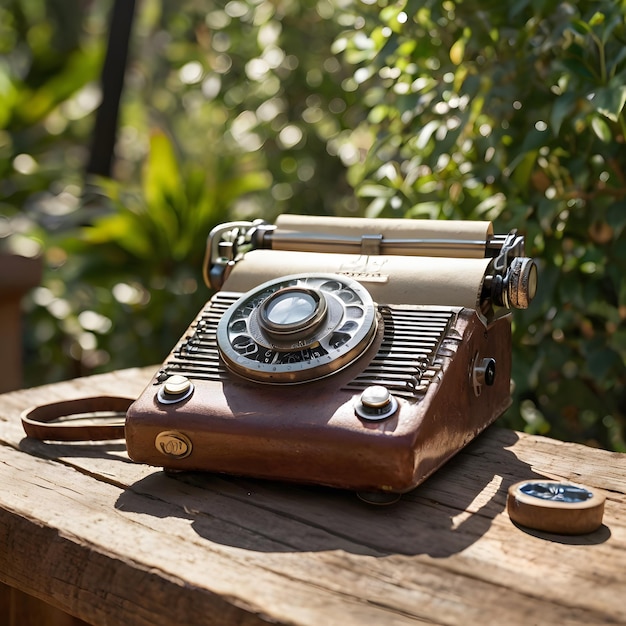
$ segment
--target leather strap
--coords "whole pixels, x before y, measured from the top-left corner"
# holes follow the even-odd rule
[[[61,401],[29,408],[22,412],[21,416],[22,424],[27,436],[42,440],[67,441],[82,441],[120,439],[124,438],[124,425],[126,411],[134,400],[129,398],[112,396],[95,396],[65,401]]]

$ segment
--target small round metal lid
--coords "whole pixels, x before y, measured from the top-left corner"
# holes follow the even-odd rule
[[[593,532],[601,526],[604,510],[605,496],[592,488],[583,485],[553,480],[526,480],[513,485],[508,489],[507,511],[511,520],[522,526],[538,530],[560,534],[575,535]]]

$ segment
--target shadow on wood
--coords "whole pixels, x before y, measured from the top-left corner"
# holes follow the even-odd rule
[[[514,432],[495,430],[504,441],[488,455],[475,453],[479,444],[471,444],[427,481],[393,505],[382,507],[365,504],[350,492],[320,487],[296,485],[194,472],[167,473],[158,471],[132,485],[119,498],[116,508],[161,518],[176,517],[192,520],[192,527],[198,535],[210,541],[258,552],[303,552],[340,550],[358,555],[381,556],[396,554],[426,554],[436,558],[443,558],[462,551],[482,537],[505,506],[507,488],[521,477],[539,476],[507,449],[518,439]],[[476,466],[495,463],[501,470],[497,476],[476,470]]]

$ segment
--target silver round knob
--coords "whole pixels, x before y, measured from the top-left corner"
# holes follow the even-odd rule
[[[389,391],[386,387],[379,385],[368,386],[362,393],[360,400],[365,407],[372,408],[380,408],[386,406],[391,401],[391,395]]]
[[[191,381],[186,377],[181,375],[175,374],[166,379],[157,392],[157,399],[162,404],[172,404],[187,399],[194,392],[194,387]]]
[[[398,411],[398,402],[385,386],[378,385],[367,386],[355,404],[355,412],[358,417],[370,421],[378,421],[386,419],[390,417]]]
[[[191,381],[184,376],[180,375],[173,375],[168,378],[165,382],[163,387],[165,393],[173,395],[179,395],[183,394],[187,392],[191,386]]]

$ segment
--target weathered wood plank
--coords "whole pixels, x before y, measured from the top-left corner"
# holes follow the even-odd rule
[[[6,626],[90,626],[85,622],[16,589],[0,583],[0,623]]]
[[[626,456],[492,427],[423,485],[390,508],[376,508],[360,503],[353,494],[327,489],[195,473],[167,476],[161,471],[129,462],[120,441],[101,444],[53,444],[25,440],[18,413],[28,405],[101,393],[138,394],[152,371],[133,370],[0,395],[0,579],[94,624],[249,624],[272,623],[315,625],[439,623],[443,624],[626,623],[626,610],[619,599],[626,585],[623,557],[626,546]],[[574,479],[608,492],[604,527],[590,535],[574,538],[527,532],[512,524],[504,510],[508,485],[533,476]]]

